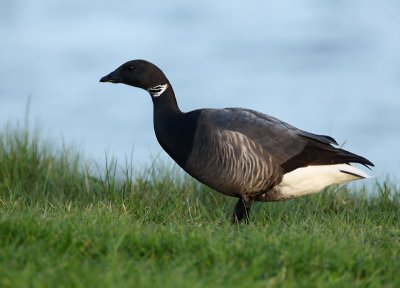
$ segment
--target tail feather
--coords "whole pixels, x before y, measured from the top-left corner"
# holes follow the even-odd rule
[[[370,169],[369,165],[370,166],[375,166],[372,162],[367,159],[363,157],[343,149],[338,148],[315,141],[312,142],[310,141],[299,154],[289,159],[285,162],[280,165],[284,170],[285,174],[298,168],[310,166],[325,165],[344,164],[357,163],[361,164]]]
[[[353,176],[358,179],[365,179],[372,178],[372,176],[368,174],[363,171],[362,170],[350,165],[344,165],[340,167],[339,171]]]
[[[370,169],[369,165],[370,166],[375,166],[372,162],[367,159],[363,157],[343,149],[340,149],[332,147],[334,149],[325,151],[329,152],[324,155],[326,157],[322,157],[311,162],[310,165],[314,165],[335,164],[345,163],[347,164],[352,163],[356,163],[361,164]]]

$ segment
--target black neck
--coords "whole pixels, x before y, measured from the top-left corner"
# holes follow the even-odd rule
[[[169,86],[160,96],[156,97],[152,97],[153,104],[154,108],[154,114],[158,116],[158,117],[175,116],[182,114],[182,113],[177,103],[173,89],[169,83],[168,84]]]
[[[193,111],[189,113],[182,113],[179,108],[173,91],[171,87],[168,87],[168,89],[158,97],[152,97],[154,108],[154,123],[155,133],[159,143],[168,154],[183,168],[191,151],[197,124],[197,119],[200,111]]]

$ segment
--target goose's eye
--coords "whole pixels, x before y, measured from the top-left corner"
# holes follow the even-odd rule
[[[128,70],[131,71],[135,70],[137,68],[133,66],[128,66]]]

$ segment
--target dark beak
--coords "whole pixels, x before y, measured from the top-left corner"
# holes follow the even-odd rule
[[[105,76],[100,79],[100,82],[105,82],[118,83],[121,81],[118,81],[118,77],[116,77],[115,72],[116,71],[112,72]]]

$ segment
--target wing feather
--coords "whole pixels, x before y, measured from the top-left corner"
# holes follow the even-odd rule
[[[369,160],[345,150],[331,146],[338,143],[330,136],[314,134],[297,128],[272,116],[248,109],[234,108],[227,108],[218,110],[210,109],[204,110],[202,114],[219,130],[227,130],[241,133],[262,146],[265,150],[283,169],[285,174],[295,169],[311,165],[324,165],[346,163],[359,163],[367,166],[374,166]]]

